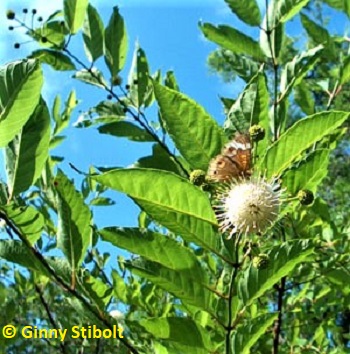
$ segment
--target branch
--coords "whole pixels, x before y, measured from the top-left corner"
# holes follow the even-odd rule
[[[273,354],[278,354],[279,350],[279,343],[282,325],[282,320],[283,312],[282,314],[283,306],[283,297],[285,292],[286,278],[287,277],[283,277],[281,280],[281,284],[278,289],[278,317],[275,323],[274,328],[273,349]]]
[[[16,234],[32,254],[41,264],[57,283],[70,294],[82,303],[83,306],[94,315],[96,319],[102,322],[108,329],[113,330],[113,327],[105,317],[90,304],[88,300],[68,284],[59,276],[56,273],[51,267],[42,254],[36,249],[31,245],[24,235],[22,235],[12,223],[12,222],[7,216],[4,212],[0,211],[0,218],[4,219],[11,230],[15,234]],[[125,338],[120,338],[116,338],[123,343],[129,350],[133,354],[140,354]]]
[[[35,289],[39,296],[39,298],[43,306],[48,317],[50,323],[53,328],[58,328],[58,326],[55,320],[52,315],[48,304],[46,301],[40,288],[36,283],[35,285]],[[64,343],[60,342],[59,347],[60,345],[61,353],[65,354],[68,353],[66,350]]]

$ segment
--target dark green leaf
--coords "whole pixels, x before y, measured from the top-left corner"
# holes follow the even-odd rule
[[[225,0],[225,1],[233,12],[234,13],[244,22],[252,26],[259,26],[261,22],[261,16],[259,8],[257,3],[256,0],[245,0],[244,5],[238,1],[234,0]]]
[[[55,179],[54,183],[57,193],[58,222],[57,241],[57,245],[64,253],[72,268],[73,272],[77,270],[78,267],[84,259],[86,251],[91,241],[92,232],[91,221],[91,213],[87,205],[85,205],[82,195],[76,191],[71,181],[59,170]]]
[[[132,141],[143,142],[147,142],[154,141],[154,138],[146,131],[142,129],[130,122],[122,121],[115,122],[103,125],[98,128],[99,133],[103,134],[107,134],[119,137],[125,137]]]
[[[311,91],[305,83],[303,80],[299,85],[294,86],[294,97],[295,101],[299,106],[304,113],[308,115],[311,115],[315,113],[315,104],[313,96]]]
[[[30,58],[37,58],[42,63],[48,64],[48,65],[52,66],[55,70],[64,71],[68,71],[75,70],[76,68],[74,64],[69,57],[62,53],[58,51],[51,50],[45,49],[38,49],[40,50],[33,51],[29,57]]]
[[[165,123],[166,128],[177,148],[193,168],[206,170],[212,157],[216,156],[220,151],[224,143],[224,138],[220,128],[212,117],[197,103],[183,94],[173,90],[154,82],[154,90],[157,101],[161,111],[162,119]]]
[[[6,149],[6,165],[8,177],[9,193],[11,198],[26,190],[35,183],[42,171],[49,154],[50,128],[50,118],[48,109],[44,100],[42,100],[36,108],[30,118],[15,139],[9,145]]]
[[[265,334],[269,327],[271,327],[273,323],[277,317],[277,312],[272,314],[266,314],[252,319],[245,324],[238,326],[237,330],[233,334],[231,343],[232,353],[246,354],[250,354],[250,349],[257,341],[261,336]]]
[[[299,240],[293,241],[285,242],[278,246],[273,247],[268,253],[269,261],[269,266],[265,269],[258,269],[250,265],[249,267],[244,273],[243,277],[239,280],[238,289],[238,293],[245,306],[249,306],[256,299],[263,295],[268,290],[272,289],[273,285],[277,283],[282,277],[286,276],[292,272],[295,266],[308,260],[309,256],[313,253],[314,248],[313,243],[309,240]]]
[[[208,23],[204,23],[199,25],[199,26],[205,37],[226,49],[227,49],[237,54],[248,55],[255,59],[260,60],[264,60],[264,55],[258,43],[250,37],[239,31],[231,27],[224,25],[220,25],[216,27]]]
[[[84,46],[86,54],[89,60],[93,62],[103,55],[104,32],[104,28],[102,20],[97,10],[90,4],[88,4],[87,11],[83,26],[83,34]]]

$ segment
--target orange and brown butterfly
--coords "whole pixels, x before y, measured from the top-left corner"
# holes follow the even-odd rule
[[[230,142],[225,145],[220,154],[211,160],[206,177],[211,181],[216,182],[225,182],[242,177],[249,177],[251,174],[251,144],[249,134],[237,134]]]

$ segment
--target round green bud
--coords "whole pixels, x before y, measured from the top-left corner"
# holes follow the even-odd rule
[[[309,190],[300,190],[297,196],[299,200],[301,205],[309,205],[313,203],[314,199],[314,194]]]
[[[6,13],[6,15],[7,19],[11,20],[15,19],[15,12],[11,10],[8,10]]]
[[[202,170],[195,170],[191,172],[190,177],[190,181],[195,185],[200,186],[204,184],[205,182],[206,173]]]
[[[264,139],[265,135],[265,129],[259,125],[254,125],[250,127],[249,132],[251,139],[256,142]]]
[[[253,268],[254,267],[258,269],[265,269],[268,267],[269,263],[269,256],[266,254],[260,253],[259,255],[254,257],[252,261]]]

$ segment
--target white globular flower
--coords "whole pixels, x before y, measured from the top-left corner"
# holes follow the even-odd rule
[[[269,227],[277,220],[281,203],[281,196],[283,192],[280,185],[275,178],[270,183],[263,178],[253,178],[250,180],[234,180],[225,186],[219,193],[219,200],[216,206],[217,216],[220,226],[220,230],[223,232],[229,231],[229,239],[235,234],[263,233]]]

